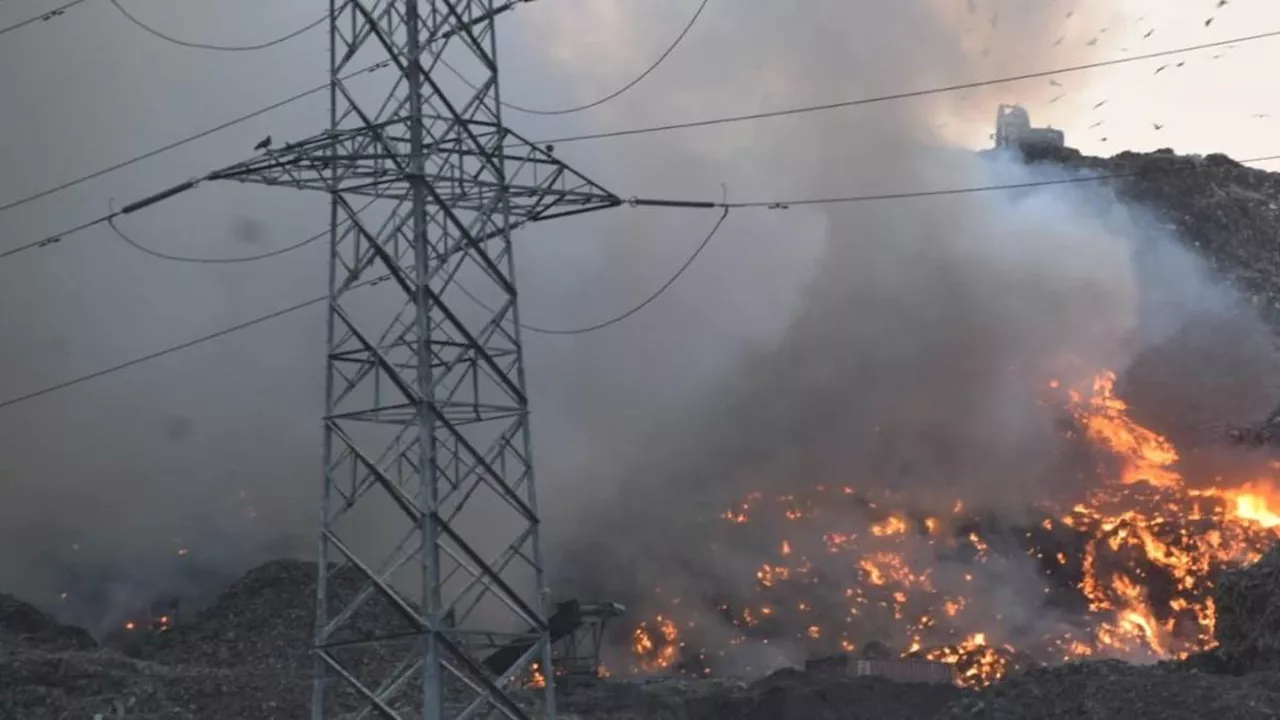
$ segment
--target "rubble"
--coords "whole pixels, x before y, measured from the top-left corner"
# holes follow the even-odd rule
[[[1217,583],[1214,594],[1217,617],[1215,635],[1219,645],[1215,652],[1228,669],[1236,671],[1280,670],[1280,546],[1272,549],[1254,564],[1224,573]]]
[[[1124,152],[1109,158],[1087,157],[1072,149],[1042,149],[1028,159],[1034,163],[1052,163],[1116,178],[1100,182],[1112,188],[1119,197],[1156,211],[1169,229],[1200,253],[1221,276],[1234,282],[1269,319],[1280,320],[1280,200],[1280,174],[1243,165],[1223,155],[1183,156],[1166,149],[1148,153]]]
[[[692,680],[602,681],[586,689],[569,694],[558,700],[559,708],[582,720],[930,720],[939,716],[963,691],[951,686],[934,684],[902,684],[878,677],[842,677],[796,670],[782,670],[754,683],[714,679]]]
[[[862,718],[930,720],[1041,718],[1280,718],[1280,550],[1273,550],[1254,566],[1224,575],[1215,592],[1219,648],[1178,663],[1138,666],[1108,660],[1021,671],[978,692],[940,684],[903,684],[881,678],[786,670],[759,680],[664,678],[609,679],[574,686],[559,697],[560,717],[572,720],[858,720]],[[235,582],[207,609],[132,650],[133,657],[97,645],[86,631],[60,624],[26,603],[0,594],[0,719],[84,718],[285,720],[309,717],[315,564],[283,559],[257,567]],[[1166,150],[1148,154],[1123,153],[1108,159],[1085,157],[1070,149],[1044,149],[1028,160],[1118,176],[1103,182],[1119,196],[1150,207],[1220,273],[1245,291],[1259,311],[1280,325],[1280,175],[1246,167],[1222,156],[1180,157]],[[404,633],[407,623],[392,608],[373,602],[356,614],[353,639]],[[1279,424],[1234,429],[1237,442],[1280,445]],[[334,596],[343,605],[362,585],[357,572],[334,568]],[[366,650],[351,666],[374,677],[394,660]]]
[[[1170,663],[1142,666],[1116,661],[1090,661],[1034,670],[1006,680],[956,702],[937,720],[1122,720],[1197,720],[1208,717],[1231,718],[1235,720],[1269,719],[1280,717],[1280,674],[1269,673],[1244,676],[1212,675],[1184,670]]]
[[[97,648],[97,644],[87,631],[79,628],[61,624],[33,606],[7,594],[0,593],[0,648],[11,646],[50,650],[85,650]]]

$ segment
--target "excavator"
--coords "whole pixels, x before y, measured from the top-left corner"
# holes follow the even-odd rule
[[[1049,127],[1043,128],[1032,127],[1028,111],[1020,105],[1002,104],[997,108],[996,131],[993,136],[996,149],[1013,148],[1022,150],[1036,148],[1061,148],[1065,146],[1065,136],[1063,131]]]

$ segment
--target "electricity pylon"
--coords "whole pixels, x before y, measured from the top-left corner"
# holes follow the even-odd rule
[[[543,571],[512,250],[512,231],[523,224],[620,205],[620,200],[506,128],[501,112],[494,20],[524,0],[331,0],[331,128],[214,174],[213,178],[328,192],[331,228],[324,480],[312,717],[426,717],[532,717],[525,688],[551,673],[549,606]],[[375,73],[355,83],[351,69],[374,61],[391,70],[389,87],[369,92]],[[445,56],[470,82],[450,82],[437,71]],[[555,717],[551,681],[547,685],[538,717]]]

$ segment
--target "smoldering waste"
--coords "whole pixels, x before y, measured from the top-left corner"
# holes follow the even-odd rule
[[[765,494],[737,499],[707,519],[726,534],[766,513],[778,513],[782,529],[812,525],[815,531],[773,536],[738,582],[759,593],[752,603],[714,608],[731,634],[694,640],[701,618],[682,616],[679,605],[655,605],[657,612],[623,629],[628,650],[613,675],[571,691],[561,699],[562,717],[620,720],[624,718],[986,718],[1273,717],[1280,716],[1280,615],[1277,553],[1266,551],[1279,525],[1268,487],[1244,482],[1218,483],[1185,470],[1183,436],[1162,435],[1130,415],[1112,376],[1100,371],[1091,386],[1041,388],[1064,413],[1064,431],[1112,462],[1109,478],[1080,503],[1012,521],[986,516],[977,508],[916,508],[829,480],[789,497]],[[203,613],[124,655],[10,597],[0,598],[0,718],[124,717],[137,718],[306,718],[314,566],[283,560],[253,569]],[[1280,280],[1270,242],[1280,225],[1276,202],[1280,177],[1220,158],[1183,158],[1164,153],[1087,159],[1067,152],[1045,161],[1131,175],[1112,184],[1118,194],[1156,206],[1171,225],[1265,314],[1280,305]],[[774,637],[788,659],[864,649],[868,639],[846,634],[840,624],[811,622],[812,612],[833,594],[811,592],[828,555],[854,567],[858,581],[837,598],[841,618],[852,609],[879,617],[884,648],[953,663],[972,688],[906,686],[887,681],[784,669],[753,682],[716,676],[714,655],[746,643]],[[1070,621],[1053,637],[1020,637],[1014,619],[981,616],[974,601],[940,592],[939,572],[992,573],[1013,556],[1031,560],[1049,591],[1039,600]],[[822,524],[822,509],[841,503],[866,516],[865,536],[853,540]],[[354,625],[356,631],[382,632],[400,621],[375,606]],[[1138,665],[1091,659],[1111,653],[1161,662]],[[365,668],[375,676],[390,658],[368,657]],[[632,667],[683,677],[631,675]],[[941,555],[949,561],[934,568],[919,561]]]

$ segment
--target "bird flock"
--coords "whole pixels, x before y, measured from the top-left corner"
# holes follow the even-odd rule
[[[1096,117],[1088,123],[1086,130],[1092,133],[1093,139],[1105,144],[1109,139],[1105,131],[1107,117]],[[1047,105],[1055,105],[1072,95],[1059,78],[1051,78],[1047,81],[1050,87],[1061,90],[1052,96]],[[1232,0],[1211,0],[1212,5],[1209,9],[1209,15],[1203,21],[1203,28],[1210,28],[1221,11],[1230,4]],[[1183,68],[1187,65],[1187,59],[1161,64],[1153,70],[1153,75],[1157,76]],[[1087,47],[1096,47],[1111,28],[1103,27],[1089,34],[1083,44]],[[1133,20],[1138,24],[1147,26],[1141,37],[1141,41],[1147,41],[1157,34],[1157,28],[1148,23],[1146,14]],[[981,11],[977,0],[966,0],[968,13],[976,18]],[[1052,47],[1060,47],[1070,42],[1070,35],[1062,33],[1052,42]],[[1089,112],[1101,114],[1108,101],[1104,99],[1092,104]],[[999,25],[999,12],[992,12],[985,24],[994,29]],[[1211,60],[1220,59],[1236,45],[1226,45],[1222,52],[1212,55]],[[1151,121],[1150,125],[1153,131],[1160,131],[1166,127],[1165,122]],[[1064,23],[1076,17],[1076,10],[1067,10],[1063,16]],[[1272,116],[1267,113],[1255,113],[1251,117],[1255,119],[1266,119]],[[981,49],[980,53],[985,59],[991,50],[989,43]],[[974,31],[977,27],[972,24],[965,28],[965,34]],[[1118,52],[1127,53],[1133,50],[1128,47],[1120,47]]]

